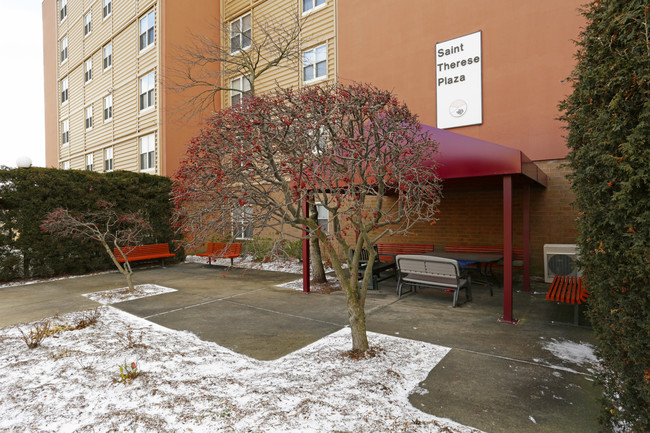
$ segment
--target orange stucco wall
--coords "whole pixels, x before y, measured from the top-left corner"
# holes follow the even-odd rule
[[[369,82],[381,88],[393,90],[425,124],[436,126],[435,44],[482,30],[483,124],[452,129],[452,131],[520,149],[533,160],[562,159],[567,154],[561,123],[556,119],[559,114],[557,104],[572,88],[563,82],[573,69],[576,48],[573,42],[578,36],[584,20],[577,11],[583,0],[522,1],[518,0],[403,0],[346,0],[338,2],[339,79],[344,82],[349,80]]]
[[[161,105],[161,174],[165,176],[173,176],[191,138],[199,134],[201,125],[205,117],[197,116],[187,118],[183,116],[187,111],[183,105],[188,102],[188,94],[174,91],[171,80],[177,69],[182,66],[178,63],[181,48],[188,45],[193,39],[193,34],[204,34],[216,37],[213,26],[218,23],[221,8],[219,0],[194,0],[190,2],[173,0],[161,0],[161,67],[162,73],[161,94],[162,98]]]

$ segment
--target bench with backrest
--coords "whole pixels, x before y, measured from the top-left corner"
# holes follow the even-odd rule
[[[460,290],[465,289],[467,302],[472,301],[471,288],[471,276],[461,274],[457,260],[431,256],[415,255],[398,255],[396,258],[398,275],[397,292],[398,297],[401,297],[403,293],[403,288],[406,284],[411,287],[414,292],[419,287],[431,287],[453,292],[453,299],[452,306],[456,308]]]
[[[169,244],[165,243],[160,244],[156,244],[132,246],[118,248],[114,248],[114,254],[118,262],[122,263],[125,262],[124,255],[128,260],[129,262],[136,261],[156,259],[161,258],[161,267],[164,267],[164,259],[176,256],[169,251]]]
[[[556,275],[546,295],[547,300],[574,305],[574,324],[579,325],[579,306],[587,301],[589,293],[584,286],[581,277]]]
[[[379,255],[377,251],[377,245],[374,245],[375,253],[375,258],[372,269],[372,284],[370,288],[372,290],[378,290],[378,283],[387,279],[395,276],[396,265],[394,261],[386,262],[381,262],[379,259]],[[360,253],[360,257],[358,275],[359,280],[363,279],[365,271],[367,268],[370,258],[369,252],[364,248]],[[350,257],[354,256],[355,250],[351,249],[350,252]],[[387,275],[380,275],[384,272],[391,272]]]
[[[230,258],[231,262],[231,268],[234,264],[234,258],[240,257],[241,253],[242,243],[223,243],[209,242],[206,248],[206,252],[197,255],[203,257],[208,257],[208,262],[210,265],[213,258]]]
[[[397,255],[413,255],[431,252],[434,252],[434,244],[416,244],[394,243],[378,243],[376,244],[379,255],[379,260],[383,262],[391,261],[394,262]]]

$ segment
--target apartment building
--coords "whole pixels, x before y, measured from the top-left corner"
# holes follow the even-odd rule
[[[199,132],[200,118],[189,122],[176,118],[176,110],[187,102],[187,95],[174,93],[163,84],[167,71],[175,65],[178,47],[190,43],[194,33],[219,38],[211,24],[222,22],[231,54],[254,54],[257,44],[263,43],[265,25],[289,22],[294,16],[302,27],[295,53],[253,80],[255,93],[263,93],[277,87],[299,87],[334,82],[365,82],[393,91],[427,125],[519,150],[546,175],[546,185],[534,185],[527,200],[521,193],[524,186],[515,180],[512,208],[515,222],[529,214],[531,259],[534,274],[543,270],[543,244],[575,243],[576,231],[565,162],[567,152],[557,104],[572,90],[566,81],[574,66],[575,44],[585,20],[579,13],[580,0],[552,0],[538,2],[464,0],[456,2],[374,0],[368,1],[303,0],[43,0],[44,15],[47,164],[54,167],[98,170],[123,169],[172,176],[189,139]],[[416,228],[412,243],[500,245],[503,241],[503,194],[500,177],[468,178],[445,181],[439,223]],[[225,65],[220,76],[221,91],[216,99],[214,110],[238,103],[252,87],[247,72],[226,71]],[[471,67],[478,72],[469,106],[459,97],[450,104],[438,104],[444,94],[464,88],[470,78],[462,69]],[[521,224],[514,224],[513,243],[522,246],[524,234]],[[466,107],[481,115],[467,122]],[[442,120],[452,114],[452,124]]]
[[[200,119],[181,121],[179,109],[183,102],[165,83],[165,72],[175,61],[177,47],[184,45],[193,32],[205,31],[219,18],[220,2],[213,0],[195,0],[191,2],[152,0],[43,0],[46,133],[46,165],[63,169],[84,169],[96,171],[129,170],[169,176],[173,174],[188,139],[196,133]]]

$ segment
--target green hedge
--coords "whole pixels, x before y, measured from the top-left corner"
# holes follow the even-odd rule
[[[574,92],[561,104],[568,127],[569,162],[573,171],[571,178],[579,212],[579,242],[585,282],[590,291],[590,318],[598,339],[598,353],[604,362],[598,376],[605,389],[602,421],[606,430],[644,432],[650,431],[650,48],[648,42],[648,2],[644,0],[592,1],[584,11],[587,23],[579,42],[578,62],[572,77]]]
[[[114,266],[99,243],[83,239],[60,239],[43,233],[40,227],[46,213],[55,208],[62,207],[74,211],[86,211],[94,209],[96,202],[101,199],[116,203],[118,209],[125,211],[139,211],[146,216],[153,228],[153,232],[143,243],[170,243],[177,238],[170,225],[172,206],[169,199],[171,180],[165,177],[122,171],[118,171],[104,174],[86,171],[48,169],[42,168],[14,169],[2,168],[0,172],[0,282],[18,278],[39,277],[85,273],[91,271],[110,269]],[[182,256],[183,252],[179,251],[177,255]]]

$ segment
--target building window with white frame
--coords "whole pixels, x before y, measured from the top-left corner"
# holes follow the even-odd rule
[[[150,46],[154,43],[155,35],[155,12],[156,11],[152,10],[140,19],[140,28],[139,45],[140,51],[144,50]]]
[[[113,101],[112,94],[110,94],[104,98],[103,107],[103,118],[105,122],[111,120],[113,116]]]
[[[70,161],[68,160],[61,162],[61,169],[65,170],[69,170],[70,168]]]
[[[112,10],[112,0],[103,0],[103,17],[104,19],[108,17],[111,14]]]
[[[91,105],[85,108],[85,129],[90,131],[93,127],[93,106]]]
[[[61,122],[61,131],[62,145],[68,145],[69,143],[69,119],[66,119]]]
[[[155,103],[155,72],[153,71],[140,78],[139,83],[140,91],[139,100],[140,112],[154,107]]]
[[[61,63],[65,62],[68,58],[68,38],[69,37],[65,36],[61,39],[60,44],[60,61]]]
[[[231,45],[230,50],[231,54],[251,46],[251,37],[252,27],[251,14],[249,13],[231,22],[230,27],[230,31]]]
[[[316,203],[317,215],[317,221],[320,228],[324,233],[329,233],[329,210],[319,203]]]
[[[60,3],[60,21],[63,22],[63,21],[67,16],[67,0],[61,0]]]
[[[112,43],[109,43],[103,47],[103,69],[105,70],[111,67],[112,63]]]
[[[61,82],[61,104],[63,104],[67,102],[69,98],[69,84],[68,77],[65,77]]]
[[[139,138],[140,150],[140,171],[151,171],[155,169],[155,134],[150,134]]]
[[[253,228],[251,223],[253,215],[253,209],[252,205],[244,205],[234,210],[233,215],[233,230],[232,234],[234,238],[239,239],[253,239]]]
[[[114,148],[110,147],[104,150],[104,171],[107,172],[112,172],[113,170],[113,163],[114,165],[113,156],[113,149]]]
[[[92,154],[87,154],[85,158],[86,164],[85,164],[87,172],[88,171],[93,171],[94,161],[94,155]]]
[[[307,50],[303,52],[303,81],[307,82],[328,77],[327,76],[327,44],[326,44]]]
[[[248,93],[250,90],[250,82],[248,78],[244,76],[242,76],[235,79],[231,80],[231,106],[241,103],[243,99],[247,97]]]
[[[85,62],[85,68],[84,79],[86,83],[92,80],[92,57]]]
[[[326,4],[326,0],[303,0],[303,13],[310,11]]]
[[[92,18],[91,11],[89,11],[84,17],[84,36],[86,36],[90,34],[92,30]]]

